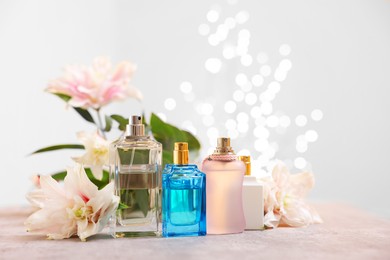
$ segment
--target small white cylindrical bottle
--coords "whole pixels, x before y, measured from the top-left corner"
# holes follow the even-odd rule
[[[264,229],[264,203],[263,186],[257,181],[255,176],[251,176],[251,165],[250,156],[240,156],[239,159],[245,163],[246,167],[246,172],[244,176],[242,198],[243,196],[243,207],[246,224],[245,230],[255,230]]]

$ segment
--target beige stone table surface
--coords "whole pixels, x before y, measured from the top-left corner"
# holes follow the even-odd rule
[[[26,208],[0,208],[0,259],[142,259],[240,259],[365,259],[390,259],[390,220],[383,219],[347,205],[339,204],[316,204],[315,207],[323,218],[324,224],[313,225],[305,228],[280,228],[272,230],[258,231],[247,231],[241,234],[199,237],[169,238],[134,238],[114,239],[101,237],[88,239],[88,242],[82,242],[75,238],[57,241],[46,240],[44,236],[27,233],[24,228],[23,223],[30,210]]]

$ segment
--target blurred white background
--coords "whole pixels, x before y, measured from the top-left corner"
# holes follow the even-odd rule
[[[254,161],[254,174],[264,174],[275,158],[290,164],[292,172],[308,169],[315,173],[316,186],[309,196],[314,200],[347,202],[390,218],[390,169],[387,164],[390,153],[390,102],[390,1],[383,0],[307,1],[239,1],[235,0],[195,1],[98,1],[0,0],[0,85],[3,92],[0,96],[1,134],[0,206],[26,204],[24,194],[33,188],[30,177],[37,173],[46,174],[60,170],[72,163],[69,157],[75,155],[74,151],[61,151],[32,156],[27,155],[40,147],[62,143],[76,143],[76,131],[95,129],[86,123],[72,110],[67,110],[63,101],[43,91],[48,81],[61,75],[63,67],[68,64],[90,64],[95,56],[107,55],[115,62],[130,60],[139,66],[132,83],[143,92],[145,99],[141,104],[133,99],[111,105],[102,112],[129,115],[145,111],[163,114],[167,121],[196,132],[203,144],[203,155],[212,147],[215,135],[231,135],[235,151],[250,152]]]

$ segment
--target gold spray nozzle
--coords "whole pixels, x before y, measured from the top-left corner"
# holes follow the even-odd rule
[[[249,156],[239,156],[239,160],[243,162],[244,162],[245,166],[246,166],[246,170],[245,175],[251,175],[251,157]]]
[[[186,142],[175,142],[174,146],[173,157],[173,163],[176,164],[180,165],[184,165],[188,164],[189,159],[188,143]]]
[[[217,146],[215,150],[214,149],[214,154],[234,154],[234,152],[231,146],[230,145],[230,138],[226,137],[221,137],[217,139]]]

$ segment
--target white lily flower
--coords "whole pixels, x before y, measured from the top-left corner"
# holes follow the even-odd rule
[[[305,226],[316,223],[322,223],[322,220],[315,210],[305,203],[304,199],[307,194],[314,186],[314,177],[312,173],[306,172],[291,175],[287,167],[283,163],[279,162],[273,169],[271,177],[262,178],[261,181],[264,187],[264,198],[265,226],[275,228],[279,226],[290,226],[294,227]]]
[[[84,145],[86,153],[80,157],[73,158],[76,162],[81,163],[90,167],[95,178],[101,180],[103,176],[103,166],[108,165],[109,161],[109,146],[110,142],[109,142],[99,135],[97,132],[93,133],[79,132],[77,135],[78,140]]]
[[[84,241],[89,237],[101,231],[105,226],[117,207],[119,202],[119,198],[113,194],[114,187],[112,182],[100,190],[89,180],[81,164],[75,166],[67,169],[67,175],[62,186],[50,176],[41,176],[41,189],[37,192],[33,192],[28,195],[29,200],[33,200],[39,193],[39,201],[33,204],[41,208],[34,213],[26,220],[25,224],[29,232],[45,233],[49,239],[59,239],[68,238],[77,233],[80,239]]]

